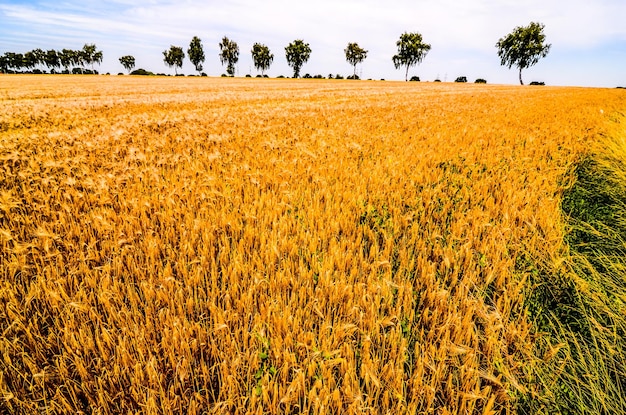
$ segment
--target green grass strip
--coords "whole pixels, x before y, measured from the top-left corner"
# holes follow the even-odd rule
[[[565,253],[568,265],[563,272],[538,267],[532,276],[532,288],[527,298],[527,309],[539,333],[536,354],[544,357],[536,376],[534,390],[540,392],[520,400],[519,413],[573,414],[626,414],[626,118],[621,117],[613,135],[604,138],[603,144],[578,163],[572,173],[573,181],[563,194],[562,209],[566,225],[565,241],[569,250]]]

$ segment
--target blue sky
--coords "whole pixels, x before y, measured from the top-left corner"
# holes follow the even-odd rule
[[[311,59],[303,66],[302,73],[350,75],[352,69],[345,60],[343,50],[349,42],[356,42],[369,51],[368,58],[357,68],[363,78],[403,79],[403,71],[394,69],[391,58],[396,51],[395,43],[404,31],[419,31],[432,49],[421,65],[410,70],[410,75],[418,75],[424,81],[437,79],[452,81],[459,76],[466,76],[470,82],[480,77],[491,83],[517,84],[517,70],[501,67],[494,44],[515,27],[535,21],[544,23],[548,42],[553,45],[550,54],[535,66],[524,71],[524,81],[543,81],[551,85],[599,86],[604,87],[626,86],[626,1],[622,0],[398,0],[318,0],[305,2],[297,0],[141,0],[114,0],[106,1],[84,0],[0,0],[0,52],[24,52],[34,49],[80,49],[86,43],[95,43],[105,56],[99,71],[115,73],[124,71],[117,58],[130,53],[135,56],[138,67],[157,72],[174,73],[163,64],[162,52],[171,45],[182,46],[186,52],[192,36],[202,38],[206,57],[205,72],[216,76],[225,72],[218,58],[218,44],[224,35],[239,43],[241,52],[237,70],[238,75],[255,74],[250,52],[254,42],[267,44],[276,57],[268,75],[291,75],[284,56],[284,47],[295,39],[302,39],[312,47]],[[196,72],[187,59],[182,71],[188,74]]]

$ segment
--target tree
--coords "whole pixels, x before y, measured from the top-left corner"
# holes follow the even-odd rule
[[[95,63],[97,63],[99,65],[102,63],[103,59],[103,52],[101,51],[97,51],[94,55],[92,60],[91,62],[92,66],[92,70],[94,70],[93,65]]]
[[[347,62],[354,67],[353,79],[356,79],[356,68],[357,64],[361,63],[367,56],[368,51],[363,49],[356,43],[348,43],[348,47],[344,50]]]
[[[30,52],[26,52],[23,56],[23,66],[27,69],[31,70],[35,68],[37,66],[38,62],[36,54],[32,51],[28,51]]]
[[[72,62],[75,67],[74,69],[73,67],[72,73],[77,73],[77,69],[79,70],[81,74],[84,74],[84,70],[85,60],[84,56],[81,50],[75,50],[77,51],[73,51],[72,60]]]
[[[308,43],[306,43],[302,40],[293,40],[285,49],[288,65],[292,67],[294,71],[294,78],[298,78],[300,75],[300,70],[303,64],[307,62],[309,59],[312,51]]]
[[[7,56],[7,53],[3,54],[5,55],[0,55],[0,72],[2,73],[6,73],[8,72],[9,64],[9,60]]]
[[[46,52],[39,48],[32,50],[36,63],[36,66],[43,65],[45,65],[46,59]]]
[[[219,57],[222,64],[227,64],[227,72],[229,76],[235,76],[235,65],[238,61],[239,57],[239,48],[237,43],[228,39],[225,35],[219,45],[220,49]]]
[[[177,68],[182,68],[183,62],[185,55],[182,47],[174,46],[170,46],[170,50],[163,51],[164,59],[165,64],[169,67],[175,67],[175,73],[177,76]]]
[[[202,64],[205,60],[205,56],[202,45],[201,40],[196,36],[194,36],[191,41],[187,52],[190,60],[195,67],[198,72],[201,72],[203,68]]]
[[[52,70],[60,67],[60,61],[58,53],[53,49],[46,51],[45,56],[45,64],[51,71],[52,73]]]
[[[91,65],[93,72],[95,67],[93,67],[94,63],[100,64],[103,59],[103,51],[98,51],[95,44],[85,44],[82,49],[79,53],[81,60],[81,64],[87,64]]]
[[[25,56],[20,53],[6,52],[5,54],[6,64],[8,68],[12,68],[13,72],[17,72],[21,70],[24,66],[24,57]]]
[[[411,66],[421,63],[431,48],[431,45],[423,42],[422,36],[419,32],[412,33],[404,32],[396,43],[398,49],[398,53],[392,57],[393,62],[396,69],[406,66],[405,81],[408,81],[408,71]]]
[[[130,55],[126,55],[119,58],[119,61],[122,65],[127,71],[129,73],[135,66],[135,58]]]
[[[251,51],[254,64],[258,71],[259,69],[262,75],[264,75],[265,70],[269,69],[274,58],[274,54],[271,54],[270,50],[266,45],[255,43]]]
[[[502,66],[508,66],[509,70],[513,66],[519,67],[519,80],[521,85],[524,85],[522,78],[522,70],[536,64],[540,58],[546,57],[550,49],[551,45],[545,43],[546,37],[543,31],[545,25],[541,23],[531,22],[527,27],[522,26],[516,27],[513,31],[498,41],[496,45]]]
[[[61,65],[65,68],[65,71],[69,71],[69,66],[73,63],[75,59],[74,57],[75,53],[73,50],[67,49],[62,49],[62,51],[58,53],[59,60]]]

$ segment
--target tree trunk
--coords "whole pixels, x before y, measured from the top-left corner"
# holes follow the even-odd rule
[[[406,83],[408,80],[408,75],[409,65],[406,65],[405,81]]]
[[[519,71],[519,80],[521,85],[524,85],[522,78],[522,69],[520,66]]]

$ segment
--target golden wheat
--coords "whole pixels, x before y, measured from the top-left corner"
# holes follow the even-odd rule
[[[625,109],[626,95],[612,90],[370,82],[53,76],[2,76],[0,96],[0,411],[19,413],[320,413],[444,413],[483,414],[514,412],[517,396],[535,393],[535,370],[547,356],[535,356],[536,333],[523,308],[523,294],[529,271],[519,267],[518,257],[529,254],[558,267],[563,254],[563,224],[559,211],[560,193],[568,170],[607,127],[610,115]]]

